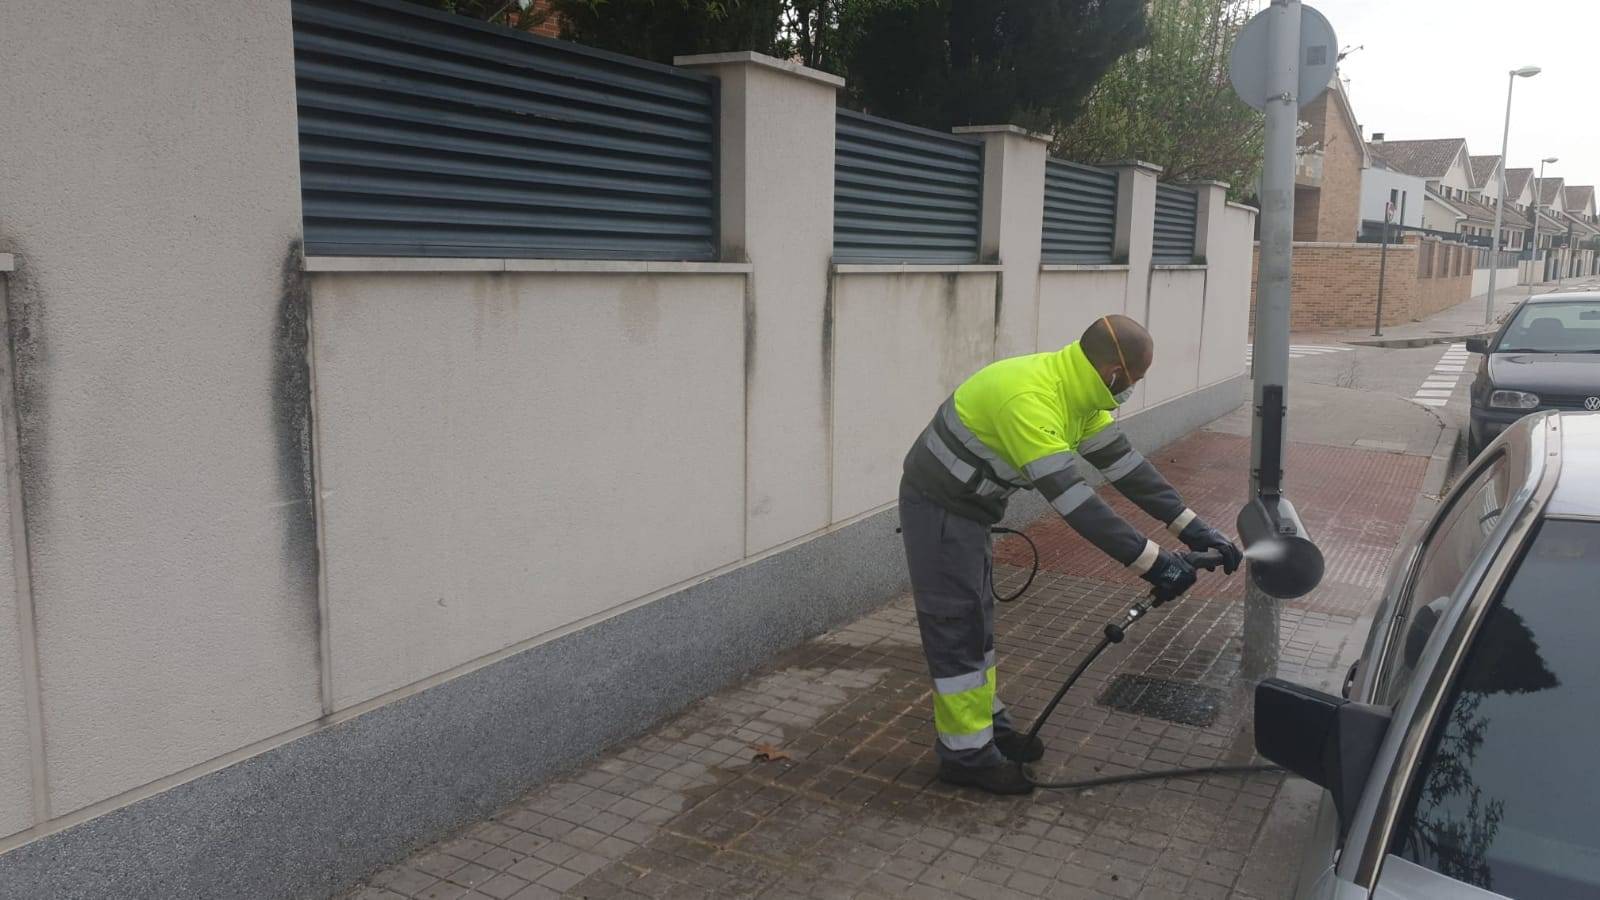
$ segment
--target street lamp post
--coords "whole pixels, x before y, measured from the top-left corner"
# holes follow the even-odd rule
[[[1500,202],[1497,206],[1493,236],[1493,242],[1497,255],[1500,247],[1506,189],[1505,171],[1508,158],[1508,146],[1512,93],[1516,77],[1532,77],[1541,71],[1538,67],[1526,66],[1509,72],[1507,105],[1503,135],[1499,182]],[[1486,309],[1485,324],[1493,324],[1494,297],[1496,276],[1498,269],[1498,258],[1495,265],[1491,266],[1486,299]]]
[[[1533,193],[1532,216],[1532,258],[1537,267],[1539,261],[1539,248],[1538,243],[1539,221],[1538,217],[1542,196],[1542,179],[1545,164],[1554,164],[1560,160],[1556,157],[1549,157],[1541,160],[1538,175],[1535,179]],[[1540,266],[1538,282],[1544,282],[1544,271]]]

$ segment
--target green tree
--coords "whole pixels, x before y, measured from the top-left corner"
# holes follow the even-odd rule
[[[778,34],[781,15],[790,4],[784,0],[550,0],[549,6],[560,19],[562,37],[583,44],[668,64],[675,56],[709,52],[751,50],[771,54],[778,50]]]
[[[1074,117],[1097,80],[1124,54],[1149,40],[1144,0],[852,0],[840,18],[840,47],[850,100],[864,111],[937,129],[966,124],[1012,123],[1042,131]]]
[[[1054,151],[1065,158],[1087,161],[1139,158],[1164,166],[1166,180],[1215,180],[1227,181],[1241,195],[1254,190],[1262,152],[1263,122],[1262,115],[1238,100],[1228,80],[1228,61],[1235,39],[1253,11],[1249,0],[1150,0],[1150,44],[1121,58],[1094,87],[1080,115],[1059,120]]]
[[[790,48],[779,41],[780,19],[787,9],[803,5],[796,0],[411,0],[420,4],[520,30],[532,31],[553,20],[559,24],[561,37],[587,45],[667,64],[677,55],[730,50],[755,50],[766,53],[784,52]],[[827,0],[811,0],[814,6]]]
[[[532,31],[549,19],[551,12],[541,4],[536,4],[529,0],[411,0],[420,5],[458,14],[520,30]]]

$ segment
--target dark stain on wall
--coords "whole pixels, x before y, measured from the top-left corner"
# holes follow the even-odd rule
[[[826,424],[831,423],[835,369],[835,288],[838,277],[830,274],[826,282],[821,337],[821,375],[822,408]]]
[[[28,268],[26,251],[9,239],[0,241],[0,251],[15,254],[17,270],[1,277],[5,278],[6,314],[10,345],[2,363],[12,367],[19,446],[19,470],[27,528],[32,539],[37,540],[43,526],[42,513],[49,478],[46,447],[49,419],[49,404],[45,385],[48,350],[45,335],[42,293],[37,278]]]
[[[278,489],[284,505],[283,560],[291,589],[306,601],[312,633],[320,633],[319,586],[319,552],[317,527],[315,471],[313,467],[312,390],[309,357],[309,290],[303,272],[301,243],[297,240],[290,242],[281,267],[279,298],[273,338],[272,421],[276,449]]]
[[[828,491],[828,521],[831,525],[834,518],[832,486],[835,480],[834,388],[836,374],[835,331],[837,275],[830,273],[826,279],[821,336],[821,385],[821,425],[825,442],[823,453]]]
[[[754,291],[754,282],[755,276],[753,272],[746,275],[744,281],[744,375],[748,414],[749,399],[751,395],[756,357],[757,324]]]

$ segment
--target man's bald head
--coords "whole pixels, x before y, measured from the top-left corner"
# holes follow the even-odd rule
[[[1148,331],[1137,321],[1122,315],[1109,315],[1098,319],[1087,328],[1080,339],[1080,345],[1095,368],[1104,374],[1113,369],[1123,369],[1134,383],[1144,377],[1153,361],[1154,342]]]

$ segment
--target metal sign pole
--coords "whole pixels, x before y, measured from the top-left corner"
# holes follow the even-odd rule
[[[1253,342],[1253,418],[1250,487],[1253,499],[1239,512],[1238,530],[1247,547],[1267,541],[1279,548],[1295,547],[1296,563],[1275,566],[1251,563],[1246,587],[1241,676],[1255,680],[1271,676],[1277,669],[1280,636],[1278,606],[1273,597],[1299,597],[1315,587],[1323,572],[1323,560],[1282,489],[1288,380],[1296,147],[1299,108],[1327,91],[1336,71],[1338,42],[1331,26],[1321,14],[1297,0],[1272,0],[1270,7],[1255,16],[1238,35],[1229,63],[1230,80],[1242,101],[1265,113],[1265,150],[1260,195],[1260,258]],[[1274,576],[1302,576],[1285,583]]]
[[[1253,356],[1255,413],[1252,430],[1252,495],[1279,495],[1286,422],[1285,388],[1288,378],[1294,207],[1294,185],[1299,103],[1301,0],[1275,0],[1264,14],[1271,16],[1265,85],[1265,150],[1261,196],[1261,244]],[[1273,676],[1277,669],[1280,632],[1278,602],[1260,590],[1253,579],[1247,579],[1241,674],[1252,680]]]
[[[1385,207],[1380,249],[1380,269],[1378,283],[1374,333],[1375,337],[1381,336],[1382,313],[1385,283],[1387,251],[1391,227],[1391,222],[1394,206],[1394,199],[1398,192],[1398,189],[1391,189],[1391,199]]]

